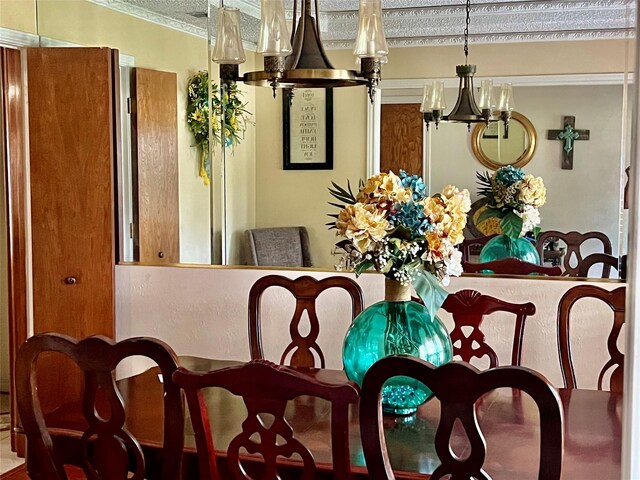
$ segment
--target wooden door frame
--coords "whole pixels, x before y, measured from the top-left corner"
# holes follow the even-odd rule
[[[14,367],[16,352],[22,343],[26,340],[28,331],[27,274],[26,262],[27,258],[27,241],[26,234],[27,218],[26,195],[26,143],[25,120],[26,109],[24,92],[26,87],[22,77],[23,54],[18,50],[4,47],[0,49],[0,60],[2,64],[2,112],[7,121],[2,123],[5,130],[3,149],[3,166],[5,170],[6,186],[7,249],[8,283],[9,356],[10,376],[11,422],[11,449],[23,457],[25,449],[24,436],[16,434],[15,427],[19,424],[15,391]],[[9,87],[19,94],[13,98],[9,94]],[[10,114],[14,121],[9,121]]]

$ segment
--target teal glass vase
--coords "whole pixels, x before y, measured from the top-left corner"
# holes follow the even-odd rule
[[[410,301],[410,287],[402,287],[404,292],[401,296],[390,294],[388,288],[383,302],[379,302],[367,308],[354,320],[345,337],[343,348],[343,363],[347,377],[361,386],[366,372],[378,360],[389,355],[406,354],[426,360],[438,367],[452,360],[452,345],[448,332],[443,324],[436,316],[432,318],[424,305]],[[432,392],[422,383],[407,377],[398,376],[391,379],[384,385],[382,393],[382,405],[383,413],[397,415],[408,415],[414,413],[418,407],[433,396]],[[398,282],[387,280],[387,287],[390,283],[400,285]],[[399,287],[395,285],[391,287],[397,293]]]
[[[503,234],[495,237],[488,242],[481,250],[479,259],[480,263],[484,263],[511,257],[516,258],[529,263],[540,264],[540,257],[533,243],[526,238],[522,237],[513,239]]]

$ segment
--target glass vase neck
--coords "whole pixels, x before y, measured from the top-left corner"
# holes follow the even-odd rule
[[[404,285],[397,281],[385,277],[385,302],[403,302],[411,300],[411,285]]]

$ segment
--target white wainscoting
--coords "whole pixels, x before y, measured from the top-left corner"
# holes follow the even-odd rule
[[[119,339],[143,335],[162,339],[174,348],[177,354],[241,360],[249,360],[247,320],[248,312],[247,304],[249,288],[259,277],[269,274],[279,274],[294,278],[306,272],[238,268],[168,267],[121,265],[116,267],[116,332]],[[527,320],[523,350],[523,364],[542,373],[557,386],[562,386],[557,343],[556,314],[558,301],[566,290],[584,282],[567,280],[460,277],[452,279],[448,291],[471,289],[513,302],[534,302],[538,312]],[[606,341],[613,317],[608,307],[593,300],[580,300],[573,311],[572,340],[578,383],[581,388],[595,388],[597,375],[607,359]],[[348,327],[350,306],[347,294],[335,289],[321,295],[318,302],[319,317],[322,323],[319,342],[325,354],[328,367],[340,369],[342,340]],[[263,341],[267,358],[278,361],[280,353],[288,342],[288,322],[293,312],[293,299],[284,289],[272,288],[263,295]],[[485,329],[489,343],[495,348],[502,362],[509,363],[514,322],[513,316],[494,314],[486,320]],[[365,274],[358,279],[367,306],[383,299],[383,277],[376,274]],[[623,284],[606,282],[589,282],[607,289],[615,288]],[[140,364],[121,370],[120,376],[140,371]],[[438,316],[452,329],[452,319],[442,310]],[[337,274],[333,272],[307,272],[314,277],[319,278]]]

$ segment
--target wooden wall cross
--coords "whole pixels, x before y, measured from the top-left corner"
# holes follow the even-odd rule
[[[573,169],[573,160],[574,142],[577,140],[589,140],[590,136],[590,130],[579,130],[575,129],[575,116],[563,116],[563,123],[564,126],[562,130],[548,130],[547,140],[559,140],[563,142],[563,154],[562,169]]]

